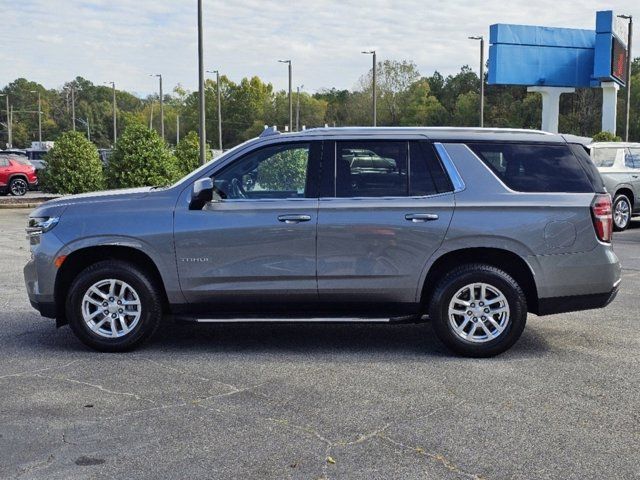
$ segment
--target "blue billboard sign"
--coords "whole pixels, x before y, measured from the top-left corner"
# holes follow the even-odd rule
[[[597,87],[602,82],[613,81],[621,85],[625,84],[625,79],[627,56],[626,33],[626,22],[622,21],[611,11],[599,11],[596,16],[596,30],[501,24],[490,25],[490,38],[488,83],[493,84],[560,87]]]
[[[595,32],[590,30],[502,24],[494,24],[490,28],[489,71],[489,84],[499,84],[537,86],[576,87],[589,87],[591,83],[594,61]]]

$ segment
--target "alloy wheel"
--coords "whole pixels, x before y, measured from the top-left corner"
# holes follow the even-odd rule
[[[496,339],[504,332],[509,323],[510,317],[510,310],[508,302],[504,294],[496,287],[486,283],[472,283],[461,288],[454,294],[449,304],[448,313],[450,327],[456,335],[467,341],[475,343],[483,343]]]
[[[616,227],[622,229],[626,228],[630,218],[630,212],[631,210],[629,202],[627,198],[623,196],[616,202],[614,210],[614,220]]]
[[[141,304],[139,295],[132,286],[123,281],[115,279],[106,279],[95,283],[87,289],[82,300],[82,315],[85,322],[91,331],[103,337],[116,338],[125,336],[135,328],[141,317]]]
[[[12,195],[17,196],[22,196],[26,194],[28,186],[25,180],[19,178],[11,181],[10,188]]]

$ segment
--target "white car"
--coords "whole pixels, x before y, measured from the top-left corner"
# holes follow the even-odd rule
[[[632,216],[640,215],[640,143],[610,142],[596,142],[588,146],[592,160],[598,169],[604,181],[607,191],[612,195],[613,201],[614,226],[615,230],[620,231],[624,230],[629,226]]]

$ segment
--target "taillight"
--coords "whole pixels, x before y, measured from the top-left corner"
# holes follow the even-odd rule
[[[611,196],[608,194],[597,194],[592,202],[591,209],[593,222],[596,234],[599,240],[605,242],[611,242],[613,225]]]

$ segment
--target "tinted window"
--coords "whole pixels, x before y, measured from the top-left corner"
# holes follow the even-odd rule
[[[588,150],[583,144],[569,144],[569,147],[580,163],[583,168],[596,192],[607,192],[604,183],[600,174],[589,155]]]
[[[619,148],[592,148],[592,152],[591,155],[594,162],[597,167],[612,167],[616,159],[618,152]]]
[[[584,170],[567,145],[518,144],[494,143],[472,144],[468,145],[485,164],[512,190],[524,192],[593,192],[593,188]]]
[[[305,198],[310,150],[310,143],[298,143],[296,144],[281,144],[257,150],[238,160],[214,178],[216,186],[224,198],[234,199],[289,198]]]
[[[407,156],[408,143],[400,141],[380,141],[350,142],[336,142],[336,162],[335,167],[336,189],[336,197],[365,197],[404,196],[408,195]]]
[[[410,167],[409,171],[410,183],[410,195],[415,196],[424,196],[451,191],[452,187],[448,177],[445,172],[436,155],[433,146],[425,142],[410,142]]]
[[[25,157],[20,156],[16,155],[12,155],[14,156],[10,156],[11,160],[15,161],[17,163],[22,165],[33,166],[33,164]]]

